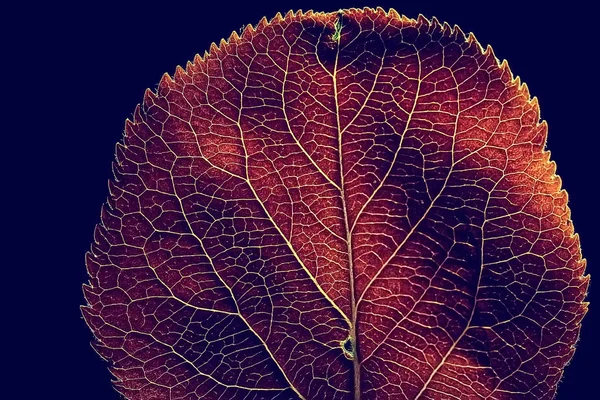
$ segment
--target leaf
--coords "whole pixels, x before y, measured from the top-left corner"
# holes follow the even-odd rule
[[[277,16],[211,47],[210,53],[162,78],[156,93],[147,91],[116,150],[115,177],[86,261],[91,283],[83,287],[87,304],[82,309],[100,355],[111,362],[117,390],[130,399],[552,399],[566,363],[571,359],[587,304],[584,300],[589,281],[560,181],[545,146],[548,125],[540,121],[538,104],[504,61],[500,64],[489,47],[484,51],[474,37],[433,19],[409,19],[396,12],[365,8],[328,13],[300,12]]]

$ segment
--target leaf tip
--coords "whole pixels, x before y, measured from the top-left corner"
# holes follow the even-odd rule
[[[451,35],[454,33],[453,30],[453,29],[448,22],[444,21],[442,25],[442,31]]]
[[[430,21],[422,14],[420,12],[416,20],[418,26],[419,25],[426,25],[426,26],[430,25]]]
[[[212,42],[209,48],[210,50],[209,54],[218,54],[219,52],[219,47],[217,46],[215,42]]]
[[[227,40],[228,43],[238,43],[240,39],[240,38],[237,31],[232,31],[232,32],[228,39]]]
[[[499,64],[499,68],[504,72],[508,74],[508,75],[512,77],[512,72],[508,63],[506,59],[503,59]]]
[[[453,33],[455,36],[457,40],[466,40],[466,37],[464,31],[458,25],[454,25],[453,28]]]
[[[242,33],[242,35],[241,37],[245,40],[250,40],[252,36],[255,32],[255,30],[252,24],[247,24]]]
[[[272,19],[271,18],[271,23],[280,23],[284,20],[282,14],[279,12],[278,11]]]
[[[195,54],[195,55],[192,62],[193,65],[196,66],[201,65],[199,64],[203,63],[203,57],[199,54]]]
[[[388,16],[391,18],[395,19],[400,20],[402,19],[400,14],[393,8],[390,8],[388,12]]]
[[[519,90],[521,93],[523,97],[527,99],[529,103],[532,103],[535,99],[535,104],[537,104],[537,98],[534,97],[532,100],[531,97],[529,89],[527,83],[521,81],[519,77],[518,76],[520,85],[519,86]]]
[[[182,66],[178,65],[175,67],[174,79],[175,82],[182,78],[187,74],[185,69]],[[185,65],[189,65],[189,61],[188,63]]]
[[[258,23],[256,27],[256,30],[263,30],[269,23],[266,17],[267,16],[263,16]]]

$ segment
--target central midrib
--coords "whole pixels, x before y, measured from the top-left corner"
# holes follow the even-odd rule
[[[344,190],[345,184],[342,151],[342,131],[340,121],[340,116],[338,99],[337,82],[336,78],[339,55],[342,24],[342,10],[337,12],[337,18],[335,24],[335,32],[333,37],[336,41],[336,54],[332,76],[338,137],[338,150],[340,178],[340,194],[342,205],[344,228],[346,235],[347,250],[349,274],[350,298],[351,315],[350,316],[350,331],[349,338],[352,348],[354,395],[354,400],[360,400],[361,395],[360,380],[360,364],[358,359],[357,348],[358,343],[357,338],[357,329],[356,325],[357,317],[357,312],[354,283],[353,259],[352,244],[352,236],[350,232],[347,208]]]

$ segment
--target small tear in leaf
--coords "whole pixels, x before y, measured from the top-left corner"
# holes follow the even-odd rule
[[[345,357],[350,360],[354,360],[354,347],[352,339],[349,336],[342,344],[343,349]]]

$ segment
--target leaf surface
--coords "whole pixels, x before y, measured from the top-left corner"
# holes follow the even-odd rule
[[[96,339],[94,346],[111,364],[117,390],[130,399],[552,399],[566,363],[571,359],[587,305],[584,300],[589,280],[570,218],[566,195],[546,150],[547,124],[540,121],[537,101],[503,63],[499,63],[489,47],[484,51],[473,36],[432,19],[409,19],[395,13],[365,8],[329,13],[289,13],[247,28],[174,73],[163,77],[156,92],[147,91],[117,148],[114,180],[86,261],[91,283],[83,287],[87,304],[81,310]]]

